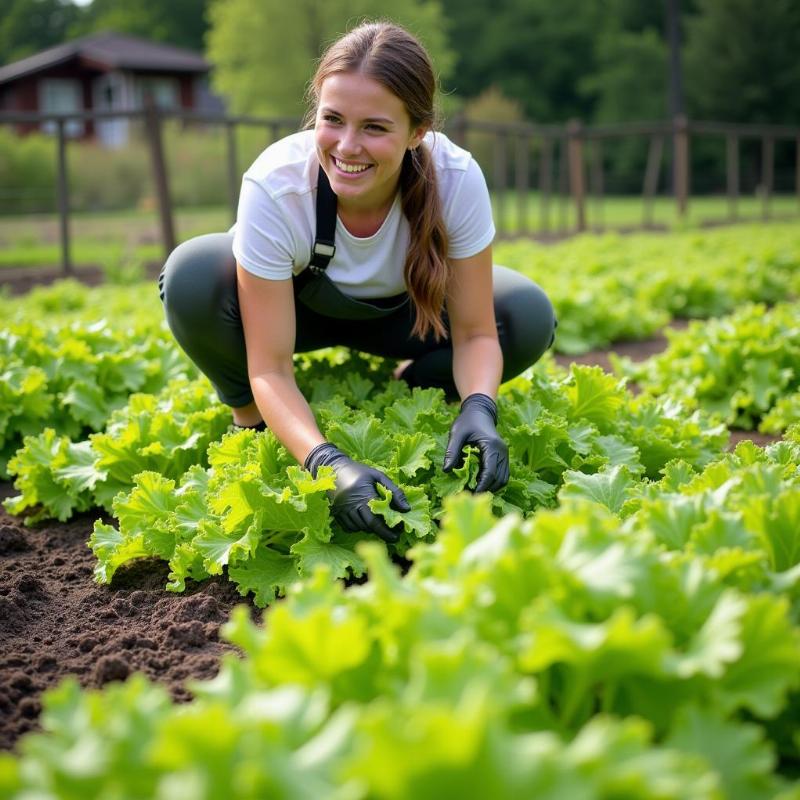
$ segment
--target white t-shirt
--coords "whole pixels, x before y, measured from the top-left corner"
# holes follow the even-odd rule
[[[229,230],[234,233],[233,254],[242,267],[253,274],[266,279],[283,280],[301,272],[309,263],[316,230],[316,193],[318,169],[313,129],[289,135],[266,148],[244,174],[239,201],[236,224]],[[336,252],[327,269],[328,276],[344,293],[359,299],[388,297],[404,292],[403,270],[410,237],[409,223],[402,211],[399,191],[387,217],[375,235],[363,238],[352,235],[337,217],[335,237]],[[449,238],[449,257],[459,259],[475,255],[491,243],[495,234],[489,194],[481,169],[468,152],[452,143],[443,133],[426,134],[425,141],[431,152],[436,171],[444,219]]]

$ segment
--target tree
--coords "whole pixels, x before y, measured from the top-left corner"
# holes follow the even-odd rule
[[[172,0],[162,3],[157,3],[150,0],[93,0],[70,31],[71,37],[106,30],[128,34],[201,52],[204,50],[204,41],[208,26],[206,11],[209,0]]]
[[[18,60],[44,49],[59,44],[68,38],[67,31],[80,16],[81,10],[67,0],[0,0],[0,63],[5,64]]]
[[[764,122],[797,124],[800,118],[800,6],[797,0],[772,0],[766,3],[755,0],[697,0],[697,13],[685,16],[686,37],[685,66],[687,97],[690,116],[744,122]]]
[[[492,86],[462,106],[465,119],[472,121],[500,123],[516,123],[524,120],[524,114],[518,101],[505,97],[496,86]],[[491,183],[493,179],[493,171],[496,141],[496,136],[492,133],[476,131],[468,131],[464,145],[482,167]]]
[[[231,111],[238,113],[300,117],[304,110],[304,94],[316,62],[327,44],[363,19],[390,19],[403,25],[420,38],[428,49],[439,73],[445,77],[452,70],[453,58],[446,44],[445,21],[438,0],[326,0],[325,4],[312,0],[298,0],[290,4],[282,0],[212,0],[209,10],[210,27],[207,56],[216,65],[212,80],[215,90],[226,97]]]
[[[606,32],[598,38],[596,49],[596,67],[578,83],[581,95],[593,99],[594,110],[593,121],[600,123],[639,120],[659,120],[667,117],[667,49],[662,37],[656,30],[649,28],[639,32],[619,30]]]
[[[644,3],[639,0],[563,0],[559,4],[546,0],[472,0],[466,5],[460,0],[442,0],[451,19],[451,42],[456,52],[457,64],[452,89],[465,99],[475,97],[493,84],[524,106],[527,118],[545,123],[562,122],[576,116],[587,122],[662,118],[667,114],[668,80],[666,60],[664,1]],[[695,0],[683,0],[684,9],[693,10]]]
[[[464,5],[459,0],[444,0],[452,26],[452,41],[458,52],[457,66],[451,88],[460,95],[473,98],[492,85],[497,86],[505,96],[515,99],[521,103],[529,119],[546,123],[564,121],[572,117],[591,118],[593,102],[578,91],[581,77],[592,73],[595,65],[594,43],[603,19],[603,3],[599,0],[564,0],[556,4],[548,0],[474,0]]]

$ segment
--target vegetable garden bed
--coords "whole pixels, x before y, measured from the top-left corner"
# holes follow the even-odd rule
[[[510,444],[512,482],[492,498],[461,492],[474,478],[474,456],[450,479],[437,473],[452,412],[435,390],[414,390],[388,380],[389,365],[333,350],[298,359],[298,381],[332,442],[383,468],[414,497],[412,514],[373,508],[404,527],[397,547],[341,533],[327,515],[325,474],[309,480],[268,433],[226,433],[227,415],[165,337],[151,286],[87,293],[69,284],[0,308],[9,322],[0,336],[5,381],[0,390],[0,467],[17,478],[0,486],[8,510],[0,513],[0,749],[19,745],[19,756],[0,753],[0,798],[25,788],[41,798],[220,796],[308,798],[498,797],[798,798],[800,687],[800,503],[800,395],[797,384],[798,306],[771,304],[797,295],[796,233],[785,230],[786,250],[761,240],[736,271],[726,273],[721,251],[709,279],[712,241],[685,242],[684,269],[652,268],[632,252],[615,260],[615,244],[575,243],[576,264],[553,291],[562,305],[562,352],[502,389],[500,431]],[[670,397],[667,360],[638,371],[631,364],[663,351],[669,340],[681,362],[680,398]],[[569,363],[625,367],[642,389],[589,365],[560,370]],[[689,326],[674,315],[717,316],[742,308],[719,324]],[[779,431],[786,435],[725,431],[725,419]],[[538,254],[545,272],[561,262],[556,250]],[[642,339],[602,349],[606,340],[623,336]],[[47,735],[18,738],[43,723]],[[750,241],[730,236],[729,253]],[[264,627],[251,624],[269,606]],[[529,258],[517,245],[506,256]]]
[[[218,671],[220,654],[233,647],[219,640],[218,629],[235,605],[245,602],[225,576],[214,576],[198,585],[191,582],[185,595],[164,592],[170,568],[156,558],[144,559],[120,568],[109,586],[100,586],[91,578],[96,560],[87,546],[98,514],[87,511],[64,523],[51,520],[28,527],[0,506],[0,717],[0,748],[11,748],[19,736],[38,727],[41,692],[58,684],[65,676],[74,675],[85,687],[99,687],[112,680],[124,679],[137,670],[166,686],[177,701],[190,698],[186,680],[211,678]],[[662,337],[624,345],[621,352],[635,360],[659,351],[667,341]],[[581,356],[580,363],[608,365],[607,351],[598,351]],[[11,482],[0,482],[0,502],[16,494]],[[559,356],[560,362],[568,364],[572,359]]]
[[[38,727],[41,693],[69,675],[77,677],[83,687],[98,687],[138,671],[167,687],[174,700],[185,701],[191,697],[186,682],[214,677],[222,653],[236,648],[219,639],[219,628],[236,605],[245,602],[225,576],[214,576],[198,584],[190,581],[185,594],[165,592],[169,569],[166,563],[155,558],[143,559],[119,569],[110,585],[100,586],[91,578],[96,560],[87,546],[97,514],[85,511],[64,524],[51,520],[28,527],[0,507],[0,651],[0,748],[11,748],[19,736]],[[592,351],[577,357],[558,355],[555,360],[564,367],[573,362],[611,369],[609,355],[613,352],[637,362],[663,351],[668,339],[661,335],[643,341],[618,343],[613,349]],[[778,441],[780,437],[751,431],[731,431],[731,446],[747,438],[761,445]],[[0,501],[16,494],[10,482],[1,482]],[[254,616],[259,610],[250,602]]]

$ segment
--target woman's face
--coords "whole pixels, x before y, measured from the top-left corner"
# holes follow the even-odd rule
[[[404,154],[408,148],[417,146],[425,133],[425,127],[412,128],[410,118],[401,99],[373,79],[359,73],[342,72],[329,75],[322,84],[315,124],[315,135],[317,155],[341,206],[347,209],[368,211],[381,209],[391,202],[397,189]]]

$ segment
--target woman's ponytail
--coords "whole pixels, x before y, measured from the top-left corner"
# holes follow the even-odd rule
[[[411,334],[423,338],[432,331],[437,340],[447,335],[442,317],[449,275],[447,256],[448,238],[442,215],[436,175],[431,154],[424,141],[416,149],[406,151],[400,177],[400,187],[402,195],[402,207],[410,228],[410,242],[404,269],[404,278],[417,315]]]

